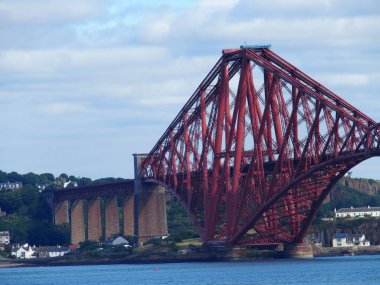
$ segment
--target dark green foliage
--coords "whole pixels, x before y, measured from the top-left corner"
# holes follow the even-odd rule
[[[15,182],[22,181],[23,179],[22,175],[21,175],[16,172],[10,172],[12,173],[8,173],[7,176],[7,181],[4,182]]]
[[[63,173],[58,176],[64,179],[67,180],[68,180],[68,175],[64,173]]]
[[[34,186],[40,183],[41,182],[40,177],[39,175],[30,172],[22,176],[21,180],[23,183],[23,185],[29,185]]]
[[[28,238],[29,243],[39,245],[52,245],[69,244],[70,242],[69,228],[68,225],[55,225],[48,221],[32,220],[30,224],[27,232]]]
[[[195,238],[199,237],[191,221],[188,217],[186,211],[172,198],[167,204],[168,228],[170,236],[169,239],[178,242],[185,239]]]
[[[0,191],[0,207],[7,212],[7,216],[0,218],[0,231],[6,230],[10,232],[12,243],[23,243],[27,242],[34,245],[46,245],[69,244],[70,240],[69,229],[67,226],[60,226],[52,224],[52,217],[50,209],[46,202],[40,194],[38,189],[30,185],[25,185],[23,188],[12,191]]]
[[[70,175],[68,179],[73,182],[76,182],[77,180],[77,178],[75,176],[71,175],[71,177]]]
[[[99,248],[99,243],[96,241],[92,241],[88,240],[79,243],[79,251],[82,252],[89,252],[95,250]]]
[[[11,239],[11,243],[23,243],[27,242],[34,245],[52,245],[61,244],[65,245],[70,243],[70,230],[68,225],[54,225],[52,222],[52,216],[51,211],[47,203],[40,194],[39,190],[36,186],[39,184],[48,184],[47,189],[58,187],[63,184],[57,183],[57,180],[64,181],[76,181],[80,187],[92,183],[91,179],[86,177],[76,178],[63,173],[56,179],[52,173],[44,173],[40,175],[30,172],[23,175],[13,172],[7,173],[0,170],[0,182],[4,183],[9,182],[23,182],[23,187],[14,191],[8,190],[0,190],[0,208],[7,213],[7,216],[0,218],[0,230],[10,231]],[[104,181],[116,181],[117,179],[107,177]],[[101,178],[99,183],[105,183]]]
[[[122,180],[124,180],[123,178],[119,178],[107,177],[108,178],[103,178],[97,179],[92,182],[92,184],[105,184],[114,182]]]
[[[81,178],[77,178],[77,182],[78,186],[84,186],[89,184],[93,182],[92,181],[90,178],[84,177],[79,177]]]
[[[30,220],[28,217],[24,216],[19,216],[15,214],[13,214],[5,217],[1,217],[0,220],[0,231],[9,231],[10,233],[11,242],[14,243],[24,243],[28,241],[27,231],[28,231]]]
[[[9,214],[17,212],[18,209],[23,205],[21,196],[21,192],[20,190],[16,190],[14,191],[0,191],[0,207],[1,207],[3,211],[7,212]]]
[[[45,184],[51,183],[55,181],[55,178],[53,174],[49,173],[44,173],[40,175],[40,183]]]
[[[7,173],[4,172],[0,170],[0,183],[6,183],[7,181]]]
[[[334,217],[334,212],[333,214],[334,209],[346,208],[355,207],[380,206],[380,194],[372,195],[367,194],[346,186],[339,185],[339,187],[343,187],[342,191],[343,191],[344,195],[325,204],[321,206],[321,207],[317,213],[317,217]]]

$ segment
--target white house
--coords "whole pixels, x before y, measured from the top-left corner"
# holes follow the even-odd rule
[[[9,244],[10,242],[10,235],[9,231],[0,231],[0,244]]]
[[[9,231],[0,231],[0,250],[4,250],[6,245],[10,244],[10,235]],[[0,211],[1,213],[1,209]]]
[[[73,182],[69,180],[69,181],[63,183],[63,188],[67,188],[71,183],[73,187],[78,187],[78,186],[77,182]]]
[[[121,236],[115,236],[108,239],[107,239],[105,243],[110,246],[114,246],[121,245],[126,247],[130,247],[128,240]]]
[[[16,257],[17,258],[26,258],[24,259],[35,258],[36,256],[36,248],[34,247],[29,246],[29,244],[27,243],[21,246],[18,246],[12,249],[11,255]]]
[[[333,236],[332,245],[334,247],[343,247],[362,246],[370,246],[370,241],[366,240],[364,234],[353,234],[341,233],[337,233]]]
[[[13,190],[20,189],[22,186],[22,182],[9,182],[9,181],[5,183],[0,183],[0,190]]]
[[[380,217],[380,207],[373,207],[367,206],[369,207],[353,208],[354,207],[348,208],[342,208],[336,211],[335,209],[335,214],[336,218],[349,217],[362,217],[367,216],[376,217]]]
[[[47,258],[58,257],[63,256],[69,252],[69,248],[65,247],[57,246],[47,246],[43,247],[40,247],[36,248],[36,255],[40,258]]]

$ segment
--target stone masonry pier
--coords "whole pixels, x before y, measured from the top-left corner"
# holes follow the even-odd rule
[[[165,191],[163,186],[151,183],[146,183],[141,180],[138,175],[141,162],[143,155],[135,155],[135,179],[124,180],[106,184],[92,185],[67,189],[61,189],[45,191],[44,195],[53,209],[54,224],[70,224],[71,234],[71,243],[74,244],[87,240],[102,241],[114,235],[134,236],[137,243],[140,244],[154,237],[168,235],[166,210]]]

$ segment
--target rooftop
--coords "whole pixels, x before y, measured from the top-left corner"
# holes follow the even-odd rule
[[[380,211],[380,207],[373,207],[367,206],[369,207],[352,208],[354,207],[348,208],[342,208],[338,210],[337,209],[337,213],[350,212],[367,212],[376,211]]]
[[[9,231],[0,231],[0,236],[9,236],[10,235]]]
[[[345,238],[349,235],[346,233],[338,233],[334,234],[333,238]]]

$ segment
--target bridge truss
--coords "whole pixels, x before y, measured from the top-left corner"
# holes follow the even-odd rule
[[[373,120],[267,48],[258,47],[224,50],[221,57],[161,137],[142,164],[141,174],[145,180],[163,184],[177,197],[192,219],[203,241],[210,244],[268,244],[301,242],[316,212],[335,183],[351,168],[370,157],[380,155],[379,125]]]

